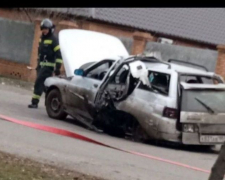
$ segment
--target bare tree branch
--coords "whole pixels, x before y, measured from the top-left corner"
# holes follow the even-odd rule
[[[30,22],[34,22],[33,21],[30,16],[27,10],[25,9],[27,8],[23,8],[23,9],[30,21]]]

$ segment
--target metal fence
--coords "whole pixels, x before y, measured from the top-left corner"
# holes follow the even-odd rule
[[[216,64],[217,60],[218,52],[213,50],[204,49],[194,48],[187,47],[174,45],[162,44],[154,42],[148,42],[146,45],[145,51],[160,51],[162,56],[163,60],[167,61],[169,59],[174,59],[181,60],[198,64],[203,65],[210,71],[215,71]]]
[[[31,53],[33,44],[34,33],[35,25],[32,23],[23,22],[11,20],[3,18],[0,18],[0,58],[2,59],[11,61],[19,63],[23,63],[28,64],[30,60]]]

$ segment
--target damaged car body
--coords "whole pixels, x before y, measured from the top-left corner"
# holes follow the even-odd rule
[[[81,30],[64,30],[60,32],[60,45],[66,71],[68,77],[53,77],[49,78],[45,81],[46,95],[46,109],[49,116],[56,119],[63,119],[69,115],[81,122],[91,129],[98,131],[101,130],[109,134],[119,136],[131,136],[134,140],[141,141],[151,139],[155,139],[194,145],[209,145],[222,144],[225,140],[225,109],[222,103],[225,99],[225,85],[223,79],[219,76],[198,65],[176,60],[163,61],[161,57],[153,54],[133,56],[130,56],[120,41],[114,37],[99,33]],[[84,54],[80,52],[85,48],[88,52],[90,48],[92,52]],[[89,43],[89,49],[83,42]],[[93,43],[98,39],[98,44]],[[78,61],[80,57],[83,61]],[[71,50],[66,49],[68,46]]]

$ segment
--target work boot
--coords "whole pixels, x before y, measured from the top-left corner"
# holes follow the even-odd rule
[[[28,108],[38,108],[38,105],[36,104],[32,104],[28,105]]]

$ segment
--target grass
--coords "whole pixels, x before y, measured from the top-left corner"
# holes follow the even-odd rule
[[[19,157],[3,152],[0,151],[0,180],[103,180],[103,179],[83,174],[77,172],[64,169],[50,165],[45,164],[41,163],[28,159]]]

